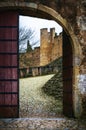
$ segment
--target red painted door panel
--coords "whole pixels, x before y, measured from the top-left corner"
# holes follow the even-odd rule
[[[11,118],[18,117],[19,115],[19,93],[18,74],[18,27],[19,21],[18,23],[19,17],[19,16],[17,12],[13,12],[7,11],[5,12],[0,12],[0,118]]]
[[[69,37],[65,32],[64,30],[63,32],[63,111],[64,115],[71,117],[75,116],[74,115],[73,108],[73,95],[72,97],[73,93],[73,89],[72,91],[73,87],[73,60],[72,47]]]

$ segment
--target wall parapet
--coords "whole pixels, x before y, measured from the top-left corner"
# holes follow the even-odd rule
[[[22,78],[30,77],[39,76],[43,75],[54,74],[58,72],[58,67],[52,66],[48,66],[47,64],[47,66],[33,67],[25,68],[21,68],[19,69],[20,75],[19,77]]]

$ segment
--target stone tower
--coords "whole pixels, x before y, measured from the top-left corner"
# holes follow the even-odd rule
[[[49,46],[49,37],[47,28],[43,28],[45,29],[41,29],[40,32],[40,66],[44,66],[44,65],[49,63],[50,58],[48,57],[50,57],[48,52],[49,48],[48,50]]]
[[[61,33],[58,37],[55,32],[55,28],[51,28],[49,33],[47,29],[48,28],[43,28],[45,29],[41,29],[40,32],[40,66],[44,66],[48,64],[54,60],[60,57],[61,55],[62,57],[62,35]]]
[[[51,57],[52,61],[62,56],[62,33],[58,34],[60,35],[55,35],[54,40],[54,42],[52,48],[52,59]]]

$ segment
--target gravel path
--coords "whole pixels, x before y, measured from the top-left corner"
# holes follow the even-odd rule
[[[80,122],[74,119],[60,118],[20,118],[18,119],[4,119],[0,120],[0,130],[86,130],[86,126],[85,122],[81,121]]]
[[[62,116],[62,102],[58,100],[55,100],[54,97],[48,96],[44,93],[43,94],[42,87],[50,78],[54,76],[52,73],[51,75],[43,76],[34,77],[22,79],[20,79],[20,117],[58,117]]]

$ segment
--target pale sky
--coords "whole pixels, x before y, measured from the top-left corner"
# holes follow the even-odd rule
[[[19,21],[20,28],[22,25],[23,27],[32,28],[32,30],[35,30],[37,35],[36,34],[37,39],[40,39],[40,29],[44,28],[48,28],[48,32],[50,28],[55,28],[55,31],[58,35],[61,31],[62,33],[62,27],[54,21],[52,20],[48,20],[42,19],[31,17],[24,16],[20,16]]]

